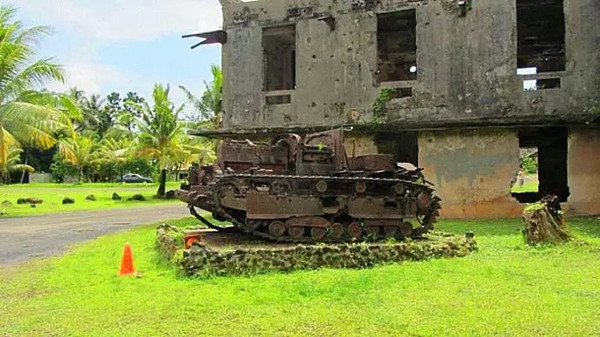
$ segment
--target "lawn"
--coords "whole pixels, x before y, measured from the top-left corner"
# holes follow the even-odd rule
[[[600,220],[595,218],[568,220],[578,237],[587,241],[587,245],[573,243],[554,247],[532,248],[524,245],[520,233],[520,219],[485,221],[441,221],[438,229],[459,233],[471,230],[476,232],[480,251],[462,259],[447,259],[389,265],[363,270],[323,270],[241,277],[191,279],[183,277],[154,250],[154,225],[103,237],[75,247],[63,257],[35,261],[24,265],[5,267],[0,273],[0,335],[77,336],[284,335],[310,335],[343,336],[349,335],[474,336],[504,335],[517,336],[547,335],[556,336],[591,336],[600,333],[600,267]],[[142,278],[120,278],[116,276],[123,245],[127,240],[132,244],[136,267],[143,272]],[[191,218],[177,223],[196,223]]]
[[[103,183],[86,183],[84,184],[40,184],[8,185],[0,186],[0,202],[9,201],[11,205],[0,206],[0,211],[7,213],[1,217],[21,216],[94,209],[101,209],[119,207],[124,207],[147,204],[167,202],[171,201],[156,199],[151,198],[156,194],[158,184],[145,184],[141,183],[133,184]],[[44,202],[34,208],[27,204],[17,205],[17,198],[40,198]],[[128,201],[127,199],[135,194],[142,194],[147,201]],[[62,201],[64,197],[74,198],[75,203],[63,205]],[[170,181],[167,185],[167,190],[177,188],[179,183]],[[112,195],[115,192],[121,196],[123,200],[112,200]],[[96,201],[90,201],[85,199],[90,193],[96,197]]]

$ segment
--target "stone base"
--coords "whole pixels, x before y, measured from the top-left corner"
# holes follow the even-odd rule
[[[221,233],[207,230],[200,242],[194,242],[189,249],[183,249],[181,230],[167,225],[160,225],[157,230],[157,247],[165,256],[178,265],[185,274],[199,276],[246,275],[264,273],[272,271],[289,271],[325,268],[367,268],[382,264],[386,264],[409,260],[414,261],[446,257],[463,257],[478,248],[471,234],[463,237],[442,233],[431,233],[421,240],[402,242],[353,243],[305,245],[272,243],[237,233]]]

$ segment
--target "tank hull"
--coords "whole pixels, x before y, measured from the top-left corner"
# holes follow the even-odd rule
[[[216,178],[213,184],[205,186],[192,186],[189,191],[180,190],[175,194],[192,208],[199,208],[212,213],[215,218],[232,222],[235,227],[242,231],[273,240],[296,242],[335,242],[413,237],[417,237],[432,229],[440,207],[438,198],[434,196],[432,188],[425,183],[397,178],[310,176],[277,175],[230,174]]]

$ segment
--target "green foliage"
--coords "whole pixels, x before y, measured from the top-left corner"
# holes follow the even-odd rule
[[[537,211],[542,210],[545,208],[545,204],[542,202],[535,202],[537,203],[532,203],[527,205],[524,210],[524,211],[528,212],[533,211]]]
[[[79,172],[78,168],[71,164],[63,160],[59,157],[56,157],[50,166],[50,172],[52,173],[52,177],[53,181],[60,183],[64,182],[67,177],[72,176],[78,176]]]
[[[482,336],[529,336],[534,335],[563,336],[591,336],[600,331],[599,284],[597,267],[600,224],[596,218],[584,219],[569,219],[569,225],[591,244],[587,246],[568,244],[550,248],[531,248],[522,243],[520,219],[456,221],[441,220],[438,229],[462,234],[469,230],[475,231],[480,251],[465,258],[402,263],[361,270],[323,270],[242,277],[224,277],[205,280],[182,278],[175,267],[155,249],[155,225],[103,237],[75,247],[63,257],[41,260],[18,266],[6,266],[0,273],[0,335],[139,336],[168,335],[326,335],[349,336],[357,335]],[[131,242],[136,268],[144,274],[141,278],[120,278],[116,275],[124,242]],[[192,225],[196,220],[189,217],[181,221]],[[201,326],[189,323],[197,321],[201,317]]]
[[[397,89],[383,88],[380,91],[379,97],[375,101],[372,108],[375,118],[384,118],[387,110],[386,105],[394,95]]]
[[[54,133],[59,132],[71,133],[72,126],[68,111],[73,113],[73,106],[68,98],[35,90],[49,81],[56,80],[63,81],[62,69],[50,58],[34,59],[36,52],[35,48],[39,42],[41,37],[48,34],[49,29],[43,26],[25,27],[21,21],[15,20],[16,10],[10,6],[0,2],[0,173],[3,178],[6,173],[9,147],[15,145],[36,147],[47,149],[53,146],[57,141]]]
[[[211,65],[211,71],[213,78],[210,83],[205,83],[205,90],[199,100],[193,93],[183,86],[179,86],[186,96],[189,103],[195,108],[195,114],[186,116],[193,123],[195,128],[216,129],[220,127],[222,116],[222,104],[223,82],[223,76],[219,67],[215,65]]]
[[[140,154],[155,162],[160,173],[159,187],[157,193],[158,197],[165,195],[166,171],[169,166],[176,164],[181,157],[186,155],[185,151],[178,141],[183,134],[183,127],[179,121],[179,116],[184,106],[176,107],[169,98],[169,87],[156,84],[153,91],[153,106],[145,103],[143,105],[141,118],[137,121],[137,125],[140,131],[139,139],[140,147]]]
[[[538,172],[538,165],[537,156],[527,156],[522,159],[522,163],[521,164],[524,171],[528,174],[534,174]]]

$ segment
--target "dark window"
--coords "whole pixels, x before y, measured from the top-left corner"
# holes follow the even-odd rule
[[[375,140],[379,153],[393,154],[395,162],[406,162],[411,163],[416,166],[418,166],[418,156],[419,152],[418,141],[418,136],[417,132],[400,132],[396,133],[380,133],[376,135]]]
[[[381,14],[377,15],[377,38],[378,54],[377,66],[378,82],[413,80],[417,79],[417,55],[416,32],[416,10],[406,10],[397,12]]]
[[[549,79],[537,79],[536,84],[537,90],[552,89],[556,89],[561,87],[561,82],[560,78],[551,78]]]
[[[266,104],[272,105],[285,104],[290,104],[291,102],[291,95],[279,95],[275,96],[266,96]]]
[[[265,91],[286,90],[291,90],[295,88],[296,66],[296,33],[294,24],[286,26],[267,28],[263,29],[264,72],[264,81],[263,88]]]
[[[535,73],[562,71],[565,70],[566,57],[565,54],[565,19],[563,7],[563,0],[517,0],[517,22],[518,44],[517,61],[519,69],[528,68],[535,68]]]

